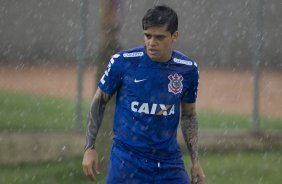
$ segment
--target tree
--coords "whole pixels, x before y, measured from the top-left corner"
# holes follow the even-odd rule
[[[118,35],[120,30],[120,16],[121,4],[119,0],[101,0],[100,3],[100,8],[101,36],[101,41],[99,46],[97,55],[97,59],[95,63],[98,68],[96,76],[99,80],[103,74],[109,60],[112,55],[121,49],[121,46],[118,39]]]

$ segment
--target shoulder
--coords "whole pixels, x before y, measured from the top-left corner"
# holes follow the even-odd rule
[[[121,51],[113,55],[110,60],[108,67],[115,68],[119,70],[123,71],[139,63],[138,61],[140,60],[141,62],[141,59],[144,55],[144,47],[137,47],[130,49]]]
[[[179,65],[183,70],[191,72],[198,72],[198,66],[194,59],[193,59],[178,51],[174,50],[173,52],[172,61],[175,65]]]
[[[137,48],[133,48],[126,50],[120,52],[121,56],[126,59],[127,58],[135,58],[135,59],[139,57],[139,58],[143,56],[144,56],[144,47],[135,47]]]
[[[118,60],[125,60],[136,59],[141,57],[144,56],[144,47],[135,47],[137,48],[132,48],[127,50],[123,50],[113,55],[111,59]]]

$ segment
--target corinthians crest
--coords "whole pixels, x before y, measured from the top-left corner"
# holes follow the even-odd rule
[[[176,74],[172,75],[172,74],[168,76],[168,78],[170,81],[170,83],[168,85],[168,91],[174,93],[175,95],[182,92],[183,86],[182,82],[183,78],[181,75]]]

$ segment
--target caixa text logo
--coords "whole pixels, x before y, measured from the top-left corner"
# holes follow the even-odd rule
[[[157,104],[141,103],[137,101],[133,101],[131,104],[131,110],[134,112],[147,114],[156,115],[164,115],[162,116],[173,115],[175,112],[175,105],[173,104],[174,105]]]

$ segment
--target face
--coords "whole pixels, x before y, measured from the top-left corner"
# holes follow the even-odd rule
[[[170,60],[173,48],[173,43],[177,40],[179,32],[177,31],[172,34],[168,31],[167,30],[167,26],[162,26],[164,27],[150,27],[145,30],[143,30],[145,43],[146,47],[146,51],[148,55],[153,61],[162,62],[166,62]]]

